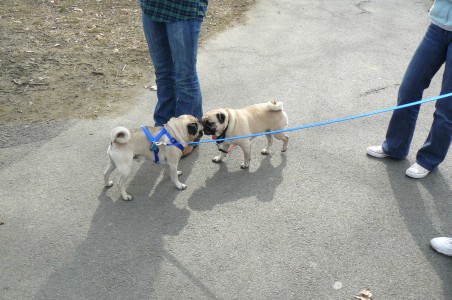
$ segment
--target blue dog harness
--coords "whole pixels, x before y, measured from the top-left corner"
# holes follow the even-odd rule
[[[159,163],[159,159],[158,155],[159,149],[158,145],[164,143],[158,142],[162,137],[164,135],[166,135],[169,139],[171,143],[171,145],[168,144],[167,146],[176,146],[182,151],[184,150],[184,146],[178,142],[175,138],[172,137],[165,127],[162,127],[161,131],[159,132],[155,138],[152,135],[149,130],[146,126],[142,126],[141,128],[151,143],[151,147],[150,150],[154,152],[154,161],[157,165]]]

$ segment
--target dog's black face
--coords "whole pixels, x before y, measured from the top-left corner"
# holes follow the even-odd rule
[[[215,135],[216,131],[216,128],[215,123],[207,119],[203,119],[202,123],[203,123],[204,128],[204,132],[208,135]]]
[[[202,118],[202,123],[204,127],[204,130],[205,134],[210,135],[216,135],[220,133],[224,129],[222,125],[224,125],[226,119],[226,115],[222,112],[218,112],[213,114],[207,113],[207,115],[206,116]]]

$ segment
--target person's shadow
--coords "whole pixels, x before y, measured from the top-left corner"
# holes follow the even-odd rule
[[[419,249],[423,254],[426,259],[435,270],[442,283],[444,294],[444,299],[448,299],[452,294],[452,258],[439,254],[429,246],[430,239],[439,236],[452,232],[452,192],[440,169],[434,171],[426,177],[418,180],[407,177],[400,174],[400,170],[404,170],[411,165],[407,160],[398,161],[394,160],[384,160],[392,190],[397,202],[402,219],[412,238],[417,244]],[[431,196],[433,203],[428,203],[423,199],[420,187],[421,185]]]
[[[204,285],[171,253],[165,249],[164,236],[177,236],[187,224],[190,213],[188,209],[177,207],[174,202],[179,192],[170,179],[168,166],[153,166],[151,162],[146,161],[141,164],[127,188],[134,197],[133,201],[123,201],[118,191],[114,192],[118,199],[112,199],[107,195],[113,193],[104,188],[98,199],[98,206],[91,220],[91,226],[83,242],[76,248],[71,261],[56,269],[36,295],[36,299],[153,299],[154,284],[161,275],[161,266],[163,262],[171,264],[176,272],[180,272],[211,299],[216,299],[215,295]],[[190,161],[184,161],[182,168],[185,178],[190,172],[197,158],[197,154],[193,153]],[[118,188],[115,184],[112,188]]]
[[[287,158],[285,154],[281,154],[281,162],[276,166],[272,165],[271,160],[271,155],[263,157],[257,170],[253,172],[241,169],[236,165],[230,167],[235,169],[233,172],[229,171],[227,166],[228,162],[220,162],[218,171],[211,177],[206,179],[205,185],[197,189],[191,196],[188,201],[190,209],[201,211],[212,210],[214,206],[254,196],[260,201],[269,201],[273,200],[276,189],[283,181],[283,177],[282,172],[287,164]],[[256,158],[254,163],[258,163]]]

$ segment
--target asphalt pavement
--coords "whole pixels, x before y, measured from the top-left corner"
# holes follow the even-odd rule
[[[210,161],[218,152],[213,143],[204,144],[180,163],[181,181],[189,185],[185,191],[178,191],[170,180],[167,166],[157,166],[147,162],[134,164],[128,185],[134,201],[123,201],[116,186],[104,188],[102,174],[108,161],[106,152],[112,128],[119,125],[133,127],[151,123],[156,94],[147,90],[138,90],[136,105],[120,117],[85,120],[54,121],[19,127],[1,126],[2,140],[0,172],[0,299],[351,299],[365,288],[371,289],[374,299],[452,299],[452,259],[430,249],[429,240],[437,236],[452,235],[452,160],[450,154],[442,165],[425,179],[415,180],[405,177],[405,171],[415,160],[416,151],[427,137],[434,109],[434,103],[423,104],[409,156],[405,160],[375,159],[366,156],[365,147],[383,142],[390,113],[292,132],[287,153],[281,155],[278,141],[269,157],[259,155],[266,139],[262,136],[253,140],[252,160],[250,170],[240,170],[242,154],[237,148],[219,165]],[[205,111],[220,107],[238,108],[273,99],[283,101],[292,127],[349,116],[394,106],[398,88],[406,66],[427,28],[430,1],[381,0],[371,1],[257,0],[244,22],[218,35],[201,46],[199,53],[199,70]],[[441,79],[438,73],[423,98],[439,95]]]

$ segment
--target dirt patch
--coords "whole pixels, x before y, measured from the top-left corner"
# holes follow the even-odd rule
[[[17,124],[51,120],[90,118],[107,115],[113,115],[132,105],[133,100],[138,91],[155,84],[150,81],[153,73],[152,65],[142,30],[141,11],[137,0],[42,0],[38,1],[18,0],[2,0],[0,4],[0,43],[0,124]],[[244,20],[243,15],[256,0],[209,0],[208,16],[204,20],[201,37],[201,43],[219,32]]]

